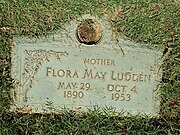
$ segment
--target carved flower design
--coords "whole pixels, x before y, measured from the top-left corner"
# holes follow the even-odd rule
[[[64,51],[66,52],[60,52],[52,50],[45,50],[39,49],[41,50],[25,50],[25,61],[23,77],[23,83],[22,81],[24,92],[25,90],[23,100],[26,101],[27,101],[27,93],[30,89],[31,88],[32,88],[33,81],[35,77],[35,76],[38,72],[38,71],[42,65],[43,61],[50,61],[50,58],[53,57],[59,60],[61,60],[62,57],[65,57],[69,55],[68,52]]]

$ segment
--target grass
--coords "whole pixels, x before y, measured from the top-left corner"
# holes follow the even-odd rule
[[[72,135],[77,134],[167,134],[169,135],[180,134],[180,122],[179,118],[180,108],[180,46],[179,47],[180,39],[180,2],[177,0],[97,0],[53,0],[54,1],[46,0],[0,0],[0,134],[4,135],[27,134],[68,134]],[[91,110],[87,113],[83,114],[77,114],[71,111],[65,111],[62,115],[50,114],[46,115],[40,114],[30,115],[32,114],[26,114],[12,113],[8,111],[9,107],[13,102],[10,96],[10,91],[13,81],[10,76],[10,52],[12,41],[13,36],[25,36],[37,38],[40,36],[46,36],[56,30],[61,29],[63,24],[81,16],[84,14],[89,14],[97,16],[104,16],[107,20],[111,22],[114,32],[118,35],[122,33],[129,37],[136,42],[143,42],[148,43],[150,47],[154,48],[155,47],[163,49],[163,54],[164,53],[162,66],[163,70],[163,76],[161,84],[161,107],[160,116],[156,118],[151,118],[147,116],[140,116],[124,117],[120,114],[116,117],[110,116],[107,110],[107,115],[102,115],[103,111],[99,109]]]
[[[138,116],[134,117],[123,117],[119,116],[117,117],[113,117],[109,115],[102,115],[101,111],[96,109],[96,111],[90,111],[88,114],[78,115],[71,111],[67,111],[62,115],[57,115],[53,114],[45,115],[40,114],[30,115],[26,115],[13,113],[5,113],[1,116],[3,117],[2,124],[1,132],[0,133],[4,135],[9,134],[74,134],[129,134],[178,134],[178,118],[169,119],[162,117],[154,119],[147,116],[142,117]]]

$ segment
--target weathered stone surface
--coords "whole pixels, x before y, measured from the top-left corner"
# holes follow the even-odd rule
[[[91,108],[96,105],[102,108],[107,106],[116,108],[117,113],[123,110],[134,115],[140,113],[155,115],[159,112],[159,101],[157,97],[158,87],[158,83],[160,76],[159,64],[160,53],[155,50],[149,49],[143,44],[136,44],[122,37],[119,37],[119,42],[117,43],[113,41],[111,31],[107,22],[101,19],[97,19],[103,27],[102,38],[96,45],[88,45],[78,42],[76,35],[76,30],[83,18],[78,21],[74,21],[65,26],[66,31],[60,31],[56,34],[47,38],[34,39],[22,38],[14,38],[14,46],[12,50],[12,76],[15,81],[15,88],[13,91],[16,105],[11,109],[13,109],[25,112],[43,112],[48,109],[47,103],[52,103],[53,107],[60,109],[64,107],[72,109],[80,109],[86,111],[87,108]],[[84,18],[96,19],[94,17],[86,16]]]

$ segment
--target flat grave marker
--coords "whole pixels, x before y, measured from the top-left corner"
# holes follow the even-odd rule
[[[14,45],[12,49],[12,66],[11,73],[12,77],[15,81],[14,85],[15,87],[12,91],[15,100],[15,104],[12,109],[20,112],[41,113],[55,111],[47,109],[47,103],[52,103],[53,107],[57,109],[67,108],[77,110],[87,111],[87,108],[93,108],[93,106],[99,106],[100,108],[111,107],[115,108],[117,112],[125,111],[133,115],[140,113],[143,113],[153,115],[157,115],[159,111],[158,86],[161,76],[161,72],[159,62],[161,56],[160,52],[154,49],[148,49],[146,44],[137,44],[122,36],[118,37],[118,43],[113,40],[111,31],[107,21],[100,18],[96,18],[91,16],[85,16],[80,19],[65,25],[65,30],[59,31],[55,34],[46,38],[32,39],[24,37],[18,37],[14,38]]]

